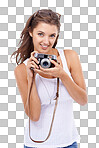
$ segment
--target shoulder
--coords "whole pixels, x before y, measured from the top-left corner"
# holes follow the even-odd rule
[[[26,71],[27,60],[30,58],[26,58],[28,59],[24,60],[24,62],[16,66],[17,67],[13,70],[16,72],[22,72]]]
[[[26,66],[23,62],[22,64],[19,64],[14,70],[14,72],[16,79],[21,77],[26,78],[27,76],[26,70]]]
[[[76,51],[68,49],[65,49],[64,51],[65,57],[66,57],[68,62],[70,65],[71,68],[75,63],[76,62],[80,62],[79,59],[79,57]]]
[[[65,56],[66,55],[70,57],[74,57],[74,58],[78,56],[77,52],[73,50],[69,49],[64,49]]]
[[[24,70],[26,67],[24,63],[17,65],[15,69],[14,70],[15,72],[20,71],[24,71]]]
[[[75,59],[77,59],[78,55],[76,52],[76,51],[69,49],[64,49],[64,51],[63,49],[64,53],[67,63],[68,68],[70,72],[71,73],[74,62],[75,64]]]

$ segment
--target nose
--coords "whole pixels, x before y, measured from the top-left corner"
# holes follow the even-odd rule
[[[43,38],[43,42],[45,45],[49,45],[49,38],[50,37],[46,36]]]

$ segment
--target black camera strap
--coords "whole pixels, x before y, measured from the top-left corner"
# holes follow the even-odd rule
[[[50,127],[50,129],[48,135],[45,140],[41,141],[39,141],[33,140],[30,134],[30,117],[29,120],[29,136],[32,141],[36,143],[42,143],[46,141],[49,137],[51,133],[54,119],[55,114],[58,102],[59,94],[59,78],[57,78],[57,89],[56,98],[53,100],[56,100],[53,114],[52,121]],[[30,116],[30,97],[33,84],[33,79],[32,80],[31,84],[28,98],[29,112],[29,118]],[[33,71],[33,77],[34,79],[34,69]]]

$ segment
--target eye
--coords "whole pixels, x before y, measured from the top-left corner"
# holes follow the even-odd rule
[[[55,37],[54,33],[53,35],[52,33],[51,37]]]
[[[42,33],[38,33],[39,36],[43,36],[43,34]]]

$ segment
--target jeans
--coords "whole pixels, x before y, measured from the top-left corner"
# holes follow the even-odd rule
[[[66,147],[57,147],[60,148],[78,148],[77,143],[78,142],[74,142],[73,144]],[[35,147],[28,147],[24,145],[24,148],[37,148]]]

